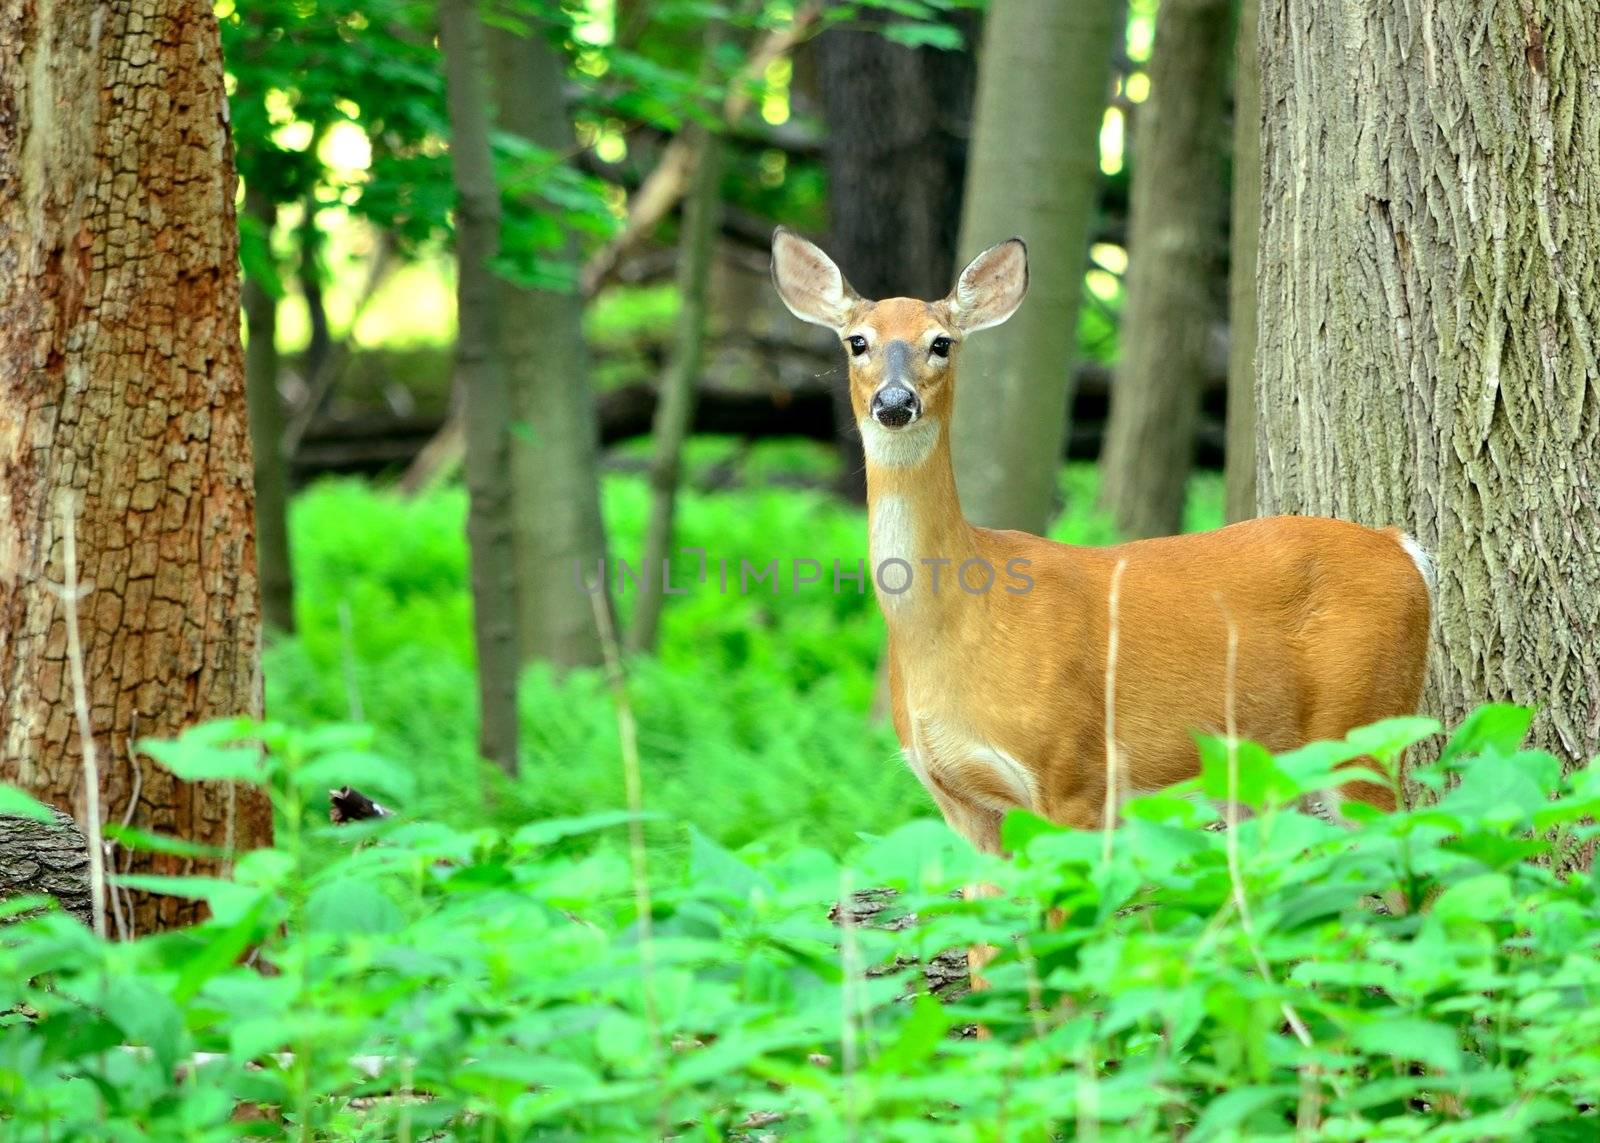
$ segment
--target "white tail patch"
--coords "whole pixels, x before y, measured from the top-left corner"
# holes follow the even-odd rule
[[[1415,565],[1424,582],[1431,600],[1435,593],[1436,579],[1436,571],[1434,559],[1410,534],[1401,533],[1400,543]]]

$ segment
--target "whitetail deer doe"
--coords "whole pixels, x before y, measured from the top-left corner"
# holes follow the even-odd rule
[[[965,521],[958,499],[949,443],[957,366],[964,337],[1009,319],[1028,289],[1025,244],[1014,238],[978,255],[942,301],[862,299],[821,249],[781,227],[773,238],[773,276],[780,296],[796,317],[834,330],[848,353],[850,396],[866,454],[871,563],[887,628],[893,723],[907,760],[950,824],[982,851],[999,852],[1001,817],[1016,806],[1072,828],[1096,828],[1130,794],[1158,790],[1199,772],[1191,731],[1224,732],[1230,624],[1238,641],[1231,695],[1236,732],[1277,751],[1343,735],[1359,725],[1415,711],[1423,680],[1431,604],[1427,557],[1408,535],[1331,519],[1286,516],[1253,520],[1206,533],[1093,548],[1068,546],[1025,533],[978,528]],[[1106,692],[1108,596],[1120,562],[1114,711],[1117,790],[1108,792]],[[1388,811],[1395,805],[1389,784],[1353,777],[1340,793]]]

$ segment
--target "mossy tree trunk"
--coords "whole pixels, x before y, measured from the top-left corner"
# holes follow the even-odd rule
[[[499,250],[501,206],[490,146],[484,32],[473,0],[443,0],[439,8],[451,130],[451,154],[458,197],[455,220],[458,284],[457,370],[465,394],[466,476],[469,492],[468,526],[479,698],[479,753],[513,776],[518,768],[517,682],[519,665],[516,561],[511,462],[511,429],[514,413],[505,370],[500,282],[489,265]]]
[[[1220,268],[1226,211],[1226,113],[1232,21],[1230,0],[1162,0],[1157,13],[1148,99],[1137,116],[1129,227],[1129,270],[1117,365],[1101,465],[1101,499],[1124,537],[1132,539],[1180,532],[1187,481],[1191,469],[1212,328],[1221,312]]]
[[[1071,397],[1072,368],[1092,217],[1100,188],[1098,133],[1109,91],[1115,41],[1124,26],[1121,0],[994,0],[986,17],[979,64],[973,134],[963,212],[959,261],[1011,236],[1023,236],[1030,249],[1030,297],[1005,326],[980,334],[964,346],[951,443],[961,499],[968,518],[980,525],[1043,531],[1052,511]]]
[[[0,4],[0,695],[0,777],[61,808],[76,811],[84,800],[82,753],[66,651],[64,607],[51,584],[64,582],[62,501],[73,504],[79,579],[91,589],[79,604],[90,727],[98,745],[100,800],[105,817],[198,842],[249,848],[271,841],[271,812],[265,796],[227,782],[184,783],[132,749],[137,738],[172,736],[202,720],[260,712],[260,615],[252,515],[251,458],[242,351],[234,173],[217,24],[210,4],[201,0],[143,0],[137,5],[57,0],[52,4]],[[137,933],[189,923],[205,915],[202,902],[136,893],[129,918]],[[214,861],[141,853],[130,856],[133,872],[219,873]]]
[[[1332,0],[1265,0],[1260,13],[1265,156],[1258,363],[1259,497],[1263,512],[1317,513],[1404,526],[1438,557],[1437,619],[1426,708],[1449,720],[1488,698],[1536,704],[1535,740],[1575,764],[1600,750],[1600,274],[1600,7],[1575,0],[1440,0],[1419,10],[1407,5],[1354,6]]]
[[[1240,0],[1234,64],[1234,112],[1232,158],[1232,201],[1229,294],[1229,342],[1225,458],[1226,517],[1230,523],[1254,517],[1256,509],[1255,382],[1255,355],[1257,339],[1257,267],[1260,243],[1261,203],[1261,99],[1258,51],[1260,0]]]
[[[519,641],[523,661],[544,660],[562,668],[598,664],[602,654],[590,601],[577,587],[576,566],[592,577],[605,556],[606,544],[600,508],[598,424],[581,324],[583,310],[575,287],[567,290],[527,288],[500,282],[506,374],[515,421],[511,444],[520,619]],[[573,148],[573,129],[562,97],[563,69],[560,54],[545,40],[545,29],[535,25],[526,37],[501,28],[487,32],[498,126],[558,155]],[[576,244],[545,255],[577,261]]]

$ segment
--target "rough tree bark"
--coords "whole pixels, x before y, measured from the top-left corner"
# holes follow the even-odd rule
[[[1126,539],[1175,534],[1181,530],[1187,480],[1191,470],[1210,332],[1221,308],[1221,240],[1227,208],[1225,157],[1231,0],[1163,0],[1158,9],[1150,75],[1150,93],[1137,118],[1128,244],[1130,261],[1111,414],[1101,466],[1101,501]]]
[[[1260,13],[1265,152],[1258,371],[1259,506],[1265,512],[1317,513],[1403,525],[1437,556],[1437,622],[1425,708],[1450,721],[1487,698],[1538,704],[1534,739],[1574,764],[1600,747],[1600,268],[1600,10],[1583,0],[1439,0],[1429,5],[1354,6],[1332,0],[1265,0]]]
[[[663,573],[670,559],[683,446],[691,426],[706,337],[708,292],[718,229],[723,142],[720,135],[697,124],[686,129],[696,136],[697,163],[685,209],[678,251],[678,284],[682,300],[676,342],[661,388],[653,426],[653,454],[650,469],[651,504],[643,550],[643,579],[628,641],[632,650],[650,652],[656,647],[664,595]],[[707,56],[714,50],[716,35],[707,35]]]
[[[1078,314],[1093,211],[1099,187],[1098,130],[1109,91],[1114,42],[1123,27],[1121,0],[997,0],[988,12],[979,64],[973,142],[963,212],[961,249],[965,258],[1017,234],[1030,245],[1030,297],[1008,324],[975,337],[966,345],[951,439],[960,495],[967,517],[979,525],[1044,531],[1054,502],[1060,452],[1066,433]]]
[[[284,414],[277,384],[280,360],[277,344],[277,300],[261,282],[247,277],[243,284],[243,306],[249,337],[245,360],[246,384],[252,445],[258,572],[261,588],[263,618],[268,629],[291,634],[295,626],[288,518],[287,466],[283,451]],[[269,193],[246,186],[245,206],[269,239],[276,225],[277,209]]]
[[[203,0],[154,0],[112,5],[83,0],[33,4],[0,3],[0,694],[0,777],[65,810],[81,803],[82,763],[67,668],[61,603],[49,585],[62,580],[59,503],[64,492],[77,497],[80,576],[93,590],[80,605],[92,725],[103,763],[101,799],[108,817],[120,820],[130,807],[136,826],[201,842],[252,847],[270,841],[271,816],[265,796],[228,783],[184,783],[132,751],[135,738],[170,736],[203,719],[260,711],[260,621],[251,504],[251,461],[240,337],[235,185],[216,20]],[[139,932],[191,922],[204,914],[199,901],[139,895],[132,904]],[[131,858],[136,872],[215,872],[211,862],[140,853]]]
[[[826,132],[824,149],[828,179],[829,233],[827,248],[862,296],[940,298],[953,284],[971,120],[979,22],[975,13],[952,13],[952,20],[968,40],[966,51],[915,50],[886,38],[879,22],[864,13],[858,22],[831,28],[815,39],[818,86]],[[840,369],[835,392],[840,438],[842,492],[859,501],[865,500],[865,476],[859,436]]]
[[[1260,0],[1240,0],[1234,63],[1234,111],[1232,157],[1233,182],[1230,232],[1229,353],[1226,456],[1225,465],[1226,513],[1229,523],[1254,517],[1256,508],[1255,385],[1255,356],[1257,340],[1257,266],[1260,243],[1261,198],[1261,97],[1258,52]]]
[[[479,698],[479,751],[512,776],[518,769],[517,681],[519,664],[515,537],[511,475],[511,426],[513,414],[504,361],[500,284],[489,264],[499,248],[501,209],[490,146],[484,35],[474,0],[444,0],[439,9],[452,137],[451,154],[458,197],[455,228],[458,271],[458,375],[465,395],[466,475],[469,492],[468,524]]]
[[[595,568],[604,558],[606,545],[600,507],[597,421],[581,327],[582,301],[576,292],[526,289],[502,282],[499,286],[507,378],[517,425],[511,441],[519,595],[519,639],[523,661],[541,659],[563,668],[601,663],[601,647],[589,602],[576,587],[572,567]],[[488,40],[499,127],[555,153],[566,152],[573,147],[573,131],[561,97],[562,61],[537,26],[525,37],[503,28],[489,31]],[[576,260],[577,247],[570,243],[563,255]]]

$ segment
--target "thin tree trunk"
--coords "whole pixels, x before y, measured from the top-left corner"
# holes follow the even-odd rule
[[[1234,67],[1233,177],[1230,251],[1229,357],[1225,475],[1227,520],[1233,522],[1251,518],[1256,514],[1255,355],[1257,340],[1257,267],[1260,245],[1261,201],[1261,96],[1258,52],[1260,0],[1240,0]]]
[[[284,416],[278,388],[279,355],[276,343],[278,301],[261,282],[247,277],[243,283],[243,305],[249,337],[245,365],[254,472],[258,573],[261,586],[263,620],[268,629],[291,634],[295,626],[288,518],[287,468],[283,451]],[[269,241],[277,222],[277,208],[270,196],[258,188],[246,187],[245,206]]]
[[[333,342],[326,306],[320,258],[323,239],[317,225],[318,204],[314,196],[308,195],[303,203],[303,216],[298,232],[300,251],[299,274],[309,322],[309,339],[304,355],[304,373],[309,378],[318,377],[328,368]],[[318,141],[313,139],[312,146]]]
[[[1099,190],[1098,131],[1108,97],[1115,38],[1123,26],[1120,0],[997,0],[989,8],[979,66],[974,132],[961,231],[963,257],[1018,234],[1030,247],[1030,296],[1008,325],[978,335],[965,345],[952,439],[960,495],[968,518],[980,525],[1044,531],[1054,504],[1060,454],[1066,434],[1077,323],[1093,210]]]
[[[1533,740],[1575,765],[1600,751],[1600,238],[1600,13],[1594,4],[1541,0],[1485,5],[1475,0],[1439,0],[1423,9],[1353,6],[1334,0],[1267,0],[1262,7],[1261,66],[1265,117],[1258,406],[1258,490],[1262,511],[1326,514],[1406,527],[1437,559],[1436,625],[1425,708],[1449,721],[1491,698],[1538,705]]]
[[[92,588],[79,605],[90,721],[101,761],[100,798],[106,817],[203,843],[249,848],[271,842],[271,807],[261,792],[224,782],[184,783],[132,750],[137,737],[170,737],[202,720],[260,712],[260,619],[252,513],[250,444],[240,337],[235,184],[216,19],[203,0],[149,0],[137,6],[58,0],[51,5],[0,5],[0,380],[0,777],[65,810],[84,802],[82,754],[66,657],[62,604],[50,584],[63,582],[60,502],[75,498],[79,577]],[[200,901],[135,894],[131,920],[139,933],[189,923],[205,915]],[[130,867],[140,873],[221,872],[216,861],[138,852]]]
[[[598,426],[581,326],[582,301],[576,292],[527,289],[500,282],[507,377],[517,424],[511,440],[512,465],[517,491],[515,511],[520,609],[520,651],[523,661],[544,660],[561,667],[599,664],[602,654],[591,606],[577,586],[573,567],[593,569],[604,559],[606,547],[600,504]],[[561,98],[562,60],[537,26],[525,37],[503,29],[487,33],[500,127],[557,154],[572,148],[573,132]],[[577,244],[569,242],[562,255],[576,261]]]
[[[519,668],[510,434],[513,410],[504,367],[500,284],[489,266],[499,247],[501,211],[490,146],[484,35],[473,0],[444,0],[439,9],[452,137],[451,153],[458,196],[456,228],[459,327],[456,364],[465,395],[466,473],[470,501],[468,523],[479,690],[479,752],[513,776],[518,768],[517,678]]]
[[[696,390],[705,343],[708,293],[718,225],[722,163],[722,137],[698,124],[689,127],[698,156],[679,240],[678,284],[682,301],[677,326],[677,340],[662,384],[653,427],[654,452],[650,469],[651,504],[642,557],[643,577],[629,641],[633,651],[654,651],[664,599],[663,579],[671,553],[682,450],[693,417]],[[718,35],[711,31],[706,38],[706,57],[713,55]]]
[[[1139,112],[1136,131],[1137,163],[1133,168],[1126,303],[1119,338],[1121,348],[1101,469],[1101,500],[1125,539],[1174,534],[1181,530],[1186,484],[1191,470],[1210,332],[1221,308],[1220,258],[1227,208],[1225,169],[1227,79],[1231,25],[1230,0],[1162,0],[1157,13],[1149,97]]]

